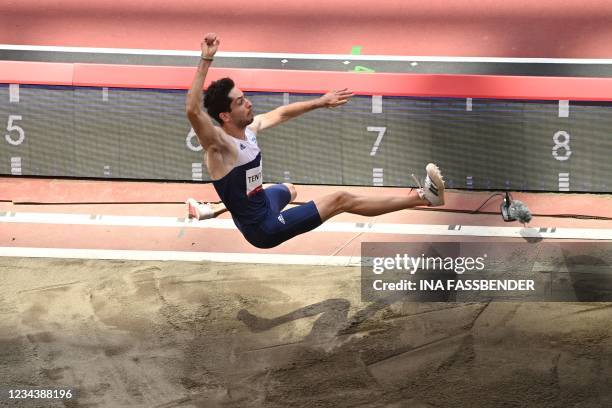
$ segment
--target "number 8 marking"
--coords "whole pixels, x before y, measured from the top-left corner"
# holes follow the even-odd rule
[[[572,153],[569,143],[570,143],[570,136],[568,132],[562,131],[557,131],[553,137],[553,140],[555,144],[552,150],[552,154],[555,159],[561,161],[565,161],[569,159]],[[558,150],[561,148],[565,149],[565,154],[562,156],[558,154]],[[560,141],[560,137],[563,137],[563,142]]]

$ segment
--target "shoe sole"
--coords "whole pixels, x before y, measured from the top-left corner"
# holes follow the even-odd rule
[[[198,220],[199,216],[196,206],[197,203],[192,199],[187,199],[186,203],[188,207],[188,216],[189,220],[194,218]]]
[[[213,210],[207,208],[205,212],[201,212],[198,208],[199,203],[194,199],[191,198],[186,201],[186,203],[188,206],[188,216],[190,219],[194,218],[197,220],[204,220],[212,218],[216,216]]]
[[[434,163],[429,163],[426,167],[427,174],[438,189],[438,193],[441,200],[441,202],[435,206],[441,206],[445,204],[444,197],[444,190],[445,188],[443,178],[439,169]]]

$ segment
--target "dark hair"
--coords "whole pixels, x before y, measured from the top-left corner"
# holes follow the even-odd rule
[[[204,106],[206,108],[209,115],[222,125],[224,123],[220,118],[220,113],[225,112],[231,112],[231,108],[230,106],[232,101],[229,95],[230,91],[234,88],[235,85],[232,79],[228,78],[223,78],[216,81],[213,81],[205,91]]]

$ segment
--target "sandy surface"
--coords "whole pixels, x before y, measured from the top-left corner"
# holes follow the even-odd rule
[[[612,305],[608,303],[473,303],[469,304],[413,303],[396,299],[378,303],[360,302],[359,268],[196,263],[1,258],[0,263],[0,380],[4,388],[36,387],[77,389],[77,398],[67,402],[0,401],[0,406],[135,407],[350,407],[421,408],[436,407],[612,407]]]

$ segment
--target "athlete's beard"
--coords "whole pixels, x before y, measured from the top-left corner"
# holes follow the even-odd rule
[[[242,122],[240,127],[243,128],[244,128],[251,124],[254,120],[254,116],[249,116],[251,117],[248,117]]]

